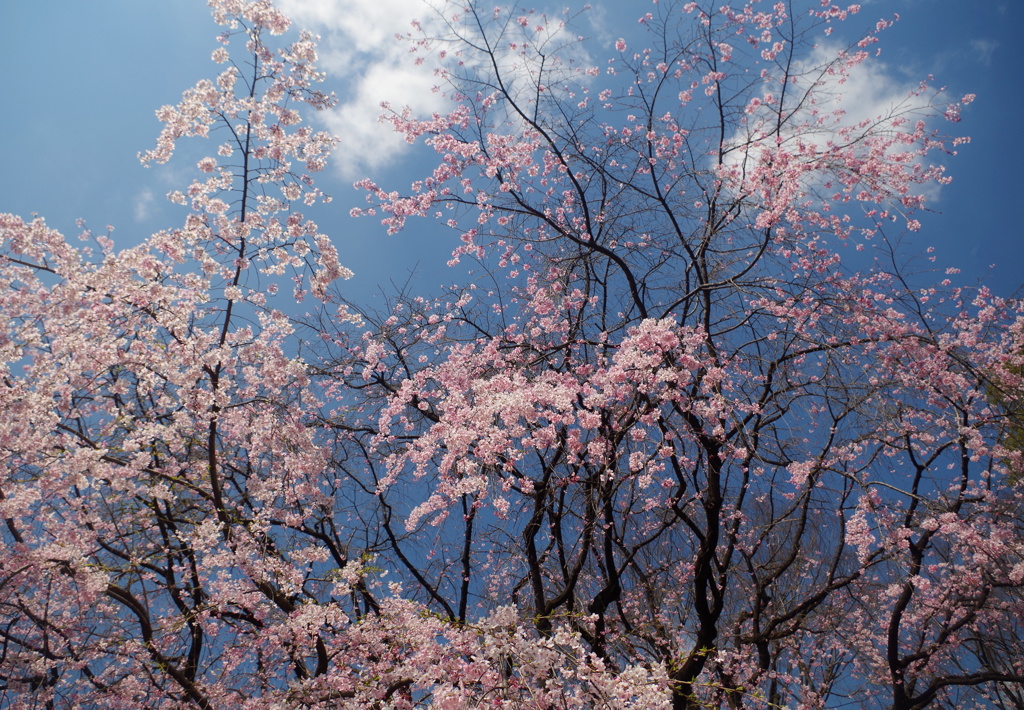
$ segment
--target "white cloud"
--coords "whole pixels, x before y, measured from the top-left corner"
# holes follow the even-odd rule
[[[455,106],[443,97],[446,87],[436,73],[443,63],[445,45],[438,41],[435,53],[421,48],[413,54],[414,40],[396,38],[411,33],[414,39],[422,34],[437,38],[448,38],[460,33],[482,47],[474,21],[453,4],[447,8],[454,13],[447,16],[424,0],[279,0],[280,7],[297,25],[321,34],[321,68],[331,76],[327,85],[339,95],[339,104],[320,118],[341,140],[331,160],[344,178],[359,178],[394,161],[409,147],[403,136],[395,133],[390,123],[380,121],[382,102],[388,102],[396,112],[408,107],[414,117],[428,117],[433,113],[445,113]],[[536,73],[541,65],[530,51],[521,53],[525,44],[541,48],[549,60],[543,67],[552,91],[560,85],[550,55],[557,54],[565,63],[561,68],[570,73],[588,61],[586,52],[563,23],[566,18],[561,11],[547,13],[532,11],[510,17],[502,12],[480,18],[486,24],[493,19],[492,58],[470,52],[460,58],[462,69],[471,75],[478,70],[483,76],[491,72],[490,59],[497,62],[508,90],[528,104],[536,94]]]
[[[151,189],[147,187],[141,190],[135,198],[133,207],[135,220],[138,222],[143,222],[150,218],[155,201],[155,197]]]
[[[323,35],[320,46],[321,66],[329,75],[328,87],[339,95],[339,104],[321,117],[327,128],[340,137],[340,144],[332,156],[332,162],[346,180],[363,177],[368,170],[379,168],[391,162],[409,146],[402,136],[396,134],[390,125],[379,121],[382,102],[389,101],[398,109],[408,106],[416,116],[444,110],[444,98],[432,88],[437,84],[430,62],[415,65],[409,42],[395,38],[411,31],[411,21],[419,19],[425,28],[436,22],[437,12],[420,0],[281,0],[279,6],[299,26]]]
[[[821,76],[819,87],[815,91],[820,100],[816,107],[822,113],[831,111],[842,113],[842,118],[826,132],[828,140],[835,138],[841,128],[856,125],[865,121],[887,123],[892,118],[905,113],[912,105],[907,95],[917,87],[890,74],[886,65],[868,58],[845,73]],[[838,55],[838,47],[818,45],[798,70],[814,73],[814,68],[826,65]]]
[[[395,132],[390,123],[378,121],[382,101],[394,100],[396,110],[408,105],[416,116],[443,109],[442,100],[437,94],[430,93],[428,84],[424,92],[424,76],[414,68],[379,64],[369,66],[344,102],[321,117],[329,131],[340,137],[340,143],[331,158],[345,178],[358,178],[367,169],[373,170],[386,166],[399,156],[408,146],[403,137]]]
[[[851,145],[856,152],[860,137],[869,134],[891,134],[896,131],[913,132],[916,121],[934,113],[927,104],[940,98],[932,94],[911,96],[920,87],[894,75],[885,64],[870,57],[846,71],[828,71],[826,67],[833,66],[840,47],[821,43],[794,67],[792,74],[798,78],[787,88],[790,109],[796,104],[792,97],[805,96],[809,90],[815,101],[804,101],[788,120],[789,130],[784,127],[781,136],[784,145],[816,146],[818,150],[824,150],[828,144]],[[763,106],[749,113],[747,124],[735,132],[726,144],[741,147],[729,154],[728,167],[738,167],[745,161],[760,159],[762,150],[774,148],[774,135],[759,142],[756,135],[762,131],[771,134],[777,115]],[[938,196],[939,185],[928,183],[916,187],[916,192],[931,200]],[[817,174],[809,177],[802,187],[812,190],[824,176]],[[779,95],[778,86],[765,83],[764,92]],[[905,146],[893,145],[892,151],[908,150]]]
[[[404,34],[410,30],[412,21],[417,20],[424,22],[437,12],[421,0],[375,0],[371,3],[364,0],[280,0],[279,6],[298,26],[339,34],[349,41],[344,45],[332,44],[332,52],[338,56],[386,52],[394,43],[395,33]]]

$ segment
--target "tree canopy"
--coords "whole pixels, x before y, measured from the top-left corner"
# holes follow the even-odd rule
[[[450,262],[474,265],[445,293],[393,292],[384,310],[343,299],[334,283],[349,274],[334,242],[302,211],[328,200],[312,178],[346,140],[312,128],[303,112],[328,107],[312,34],[295,32],[269,0],[209,0],[222,40],[211,58],[221,69],[157,112],[164,128],[143,163],[167,163],[185,138],[210,142],[189,183],[169,196],[187,212],[183,223],[128,249],[87,231],[77,248],[40,220],[0,214],[0,519],[0,708],[627,708],[1024,707],[1024,545],[1019,428],[1024,319],[1020,304],[979,288],[917,283],[893,266],[864,259],[863,245],[886,247],[888,232],[921,228],[916,217],[962,138],[945,134],[964,104],[925,82],[882,115],[855,116],[841,99],[845,82],[869,64],[887,21],[847,48],[824,41],[858,6],[657,2],[640,19],[650,41],[639,49],[617,41],[609,61],[595,64],[571,17],[454,3],[437,9],[443,21],[408,39],[413,54],[434,60],[451,110],[426,117],[389,109],[395,130],[436,154],[433,168],[401,189],[361,180],[368,204],[355,210],[394,232],[425,216],[453,229]]]

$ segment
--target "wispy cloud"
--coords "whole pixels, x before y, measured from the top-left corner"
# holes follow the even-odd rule
[[[970,46],[976,60],[986,66],[991,65],[994,53],[999,46],[999,42],[988,39],[975,39],[970,41]]]
[[[155,197],[151,189],[147,187],[141,190],[136,196],[134,200],[134,217],[137,222],[144,222],[152,216],[153,208],[155,201]]]

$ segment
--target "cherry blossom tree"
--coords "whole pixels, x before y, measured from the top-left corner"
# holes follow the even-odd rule
[[[947,181],[932,155],[950,153],[966,139],[942,137],[933,120],[957,120],[961,107],[926,82],[879,114],[860,116],[842,98],[843,87],[871,74],[871,49],[891,22],[882,21],[850,48],[829,44],[833,28],[859,7],[732,6],[660,2],[641,18],[650,42],[635,50],[619,39],[609,63],[596,68],[563,17],[452,6],[445,31],[413,41],[416,51],[451,57],[442,74],[457,109],[422,121],[402,110],[391,115],[395,128],[438,152],[437,168],[403,195],[364,181],[373,212],[393,231],[413,216],[437,214],[462,236],[453,259],[477,258],[489,279],[430,307],[405,304],[379,323],[352,375],[380,391],[380,415],[367,449],[392,451],[383,463],[350,474],[377,497],[393,564],[414,577],[424,602],[461,621],[471,598],[516,599],[542,639],[564,618],[609,667],[664,666],[674,707],[772,705],[822,706],[847,694],[885,694],[879,705],[907,709],[945,700],[959,707],[1021,680],[1021,666],[984,660],[1006,656],[1005,634],[989,649],[985,640],[1020,607],[1020,493],[1007,476],[1006,451],[996,433],[1004,416],[983,395],[988,382],[1011,377],[1018,318],[1014,303],[941,285],[916,290],[895,270],[858,259],[858,249],[880,243],[891,229],[913,230],[930,185]]]
[[[157,113],[165,126],[144,164],[168,162],[186,137],[213,141],[191,184],[169,196],[187,211],[183,225],[117,252],[108,236],[84,232],[77,248],[41,221],[0,215],[0,405],[6,425],[0,437],[0,707],[511,708],[887,707],[1019,707],[1024,671],[1020,626],[1024,582],[1021,453],[1004,434],[1022,384],[1024,313],[987,291],[909,283],[899,270],[866,261],[858,248],[884,244],[887,231],[920,227],[913,214],[945,174],[933,161],[962,143],[936,128],[963,105],[925,83],[880,115],[853,116],[842,89],[867,71],[886,20],[849,48],[831,44],[831,30],[857,8],[659,3],[641,17],[648,48],[618,43],[600,69],[567,17],[451,5],[409,43],[435,63],[452,111],[424,119],[398,109],[389,116],[399,132],[437,153],[437,167],[402,193],[363,180],[369,207],[394,232],[414,216],[441,217],[459,236],[450,259],[478,265],[463,284],[439,295],[397,293],[383,313],[343,301],[332,283],[348,275],[332,242],[301,211],[328,199],[312,181],[339,140],[310,128],[299,109],[330,107],[309,33],[281,43],[289,21],[266,0],[210,0],[222,36],[212,58],[223,70]]]

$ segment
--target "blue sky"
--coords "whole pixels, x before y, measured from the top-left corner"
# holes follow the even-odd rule
[[[43,216],[52,226],[72,236],[79,216],[95,230],[111,223],[117,243],[134,244],[155,230],[179,224],[182,216],[162,196],[187,181],[189,164],[145,169],[135,155],[153,145],[160,126],[153,113],[161,104],[176,103],[184,89],[217,72],[209,57],[217,31],[202,0],[91,0],[86,4],[55,0],[7,2],[0,28],[0,58],[8,69],[0,77],[0,148],[6,168],[0,180],[0,211]],[[882,37],[886,76],[895,87],[931,75],[953,95],[978,94],[956,130],[973,138],[948,165],[954,183],[944,188],[906,248],[909,255],[935,245],[940,266],[959,266],[965,285],[982,281],[1002,295],[1010,295],[1024,283],[1024,230],[1019,213],[1024,202],[1024,142],[1019,132],[1024,109],[1024,57],[1018,41],[1024,27],[1024,1],[996,0],[967,6],[962,0],[877,0],[867,3],[848,29],[860,29],[898,11],[902,20]],[[357,300],[391,280],[401,282],[416,263],[435,283],[453,280],[437,270],[451,250],[450,235],[423,221],[412,221],[404,233],[389,238],[373,219],[351,220],[348,209],[365,204],[350,183],[365,174],[389,189],[401,189],[427,169],[422,157],[379,131],[376,106],[384,97],[425,110],[436,108],[437,97],[427,91],[429,81],[410,68],[405,50],[394,42],[392,34],[406,30],[410,19],[430,14],[418,0],[280,0],[286,11],[324,35],[321,52],[330,87],[342,100],[340,111],[317,118],[343,138],[334,167],[320,179],[320,186],[335,197],[334,205],[316,215],[322,230],[334,237],[344,263],[357,273],[344,289]],[[595,58],[610,52],[616,36],[632,29],[647,3],[593,0],[590,52]]]

